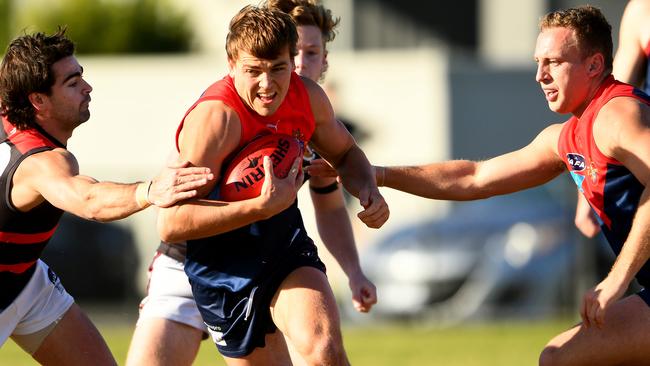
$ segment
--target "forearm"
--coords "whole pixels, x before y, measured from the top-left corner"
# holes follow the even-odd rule
[[[207,200],[193,200],[168,208],[161,209],[158,216],[158,231],[162,240],[168,242],[184,241],[208,237],[234,230],[257,221],[267,218],[254,199],[235,202],[226,202]]]
[[[325,246],[335,259],[349,279],[361,271],[357,250],[353,234],[352,226],[345,207],[343,198],[342,189],[337,190],[327,194],[316,194],[312,192],[312,199],[314,204],[317,226],[319,234]]]
[[[348,150],[336,164],[335,168],[340,176],[343,184],[348,192],[356,197],[358,197],[360,191],[367,182],[375,182],[374,173],[371,166],[362,150],[358,146],[354,145],[348,149]]]
[[[78,208],[70,210],[71,212],[85,219],[103,222],[107,222],[121,219],[129,216],[149,206],[149,204],[146,200],[146,191],[148,187],[148,183],[139,183],[125,184],[109,182],[93,182],[85,189],[79,191],[86,192],[78,198],[78,204],[74,205]],[[144,197],[141,196],[139,202],[136,197],[136,190],[140,195],[144,193]]]
[[[641,268],[650,258],[650,201],[649,203],[650,193],[646,187],[641,197],[638,208],[629,234],[610,272],[609,276],[617,279],[620,283],[629,284]]]
[[[458,160],[441,163],[435,163],[418,166],[393,166],[376,168],[378,185],[388,187],[426,198],[445,200],[469,200],[485,198],[490,196],[487,190],[481,189],[475,182],[475,178],[478,168],[478,164],[471,161]]]

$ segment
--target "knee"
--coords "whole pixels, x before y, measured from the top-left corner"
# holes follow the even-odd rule
[[[551,346],[547,345],[543,350],[540,355],[539,360],[539,366],[560,366],[565,364],[562,361],[560,348],[555,346]]]
[[[322,334],[310,337],[295,345],[301,355],[309,365],[321,365],[344,366],[348,364],[340,334]]]

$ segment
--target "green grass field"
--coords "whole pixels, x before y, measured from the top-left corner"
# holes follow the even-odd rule
[[[554,335],[572,325],[572,321],[528,322],[506,322],[464,326],[446,329],[438,329],[421,326],[391,324],[368,327],[344,327],[344,340],[351,363],[356,366],[420,366],[433,365],[456,366],[480,366],[537,365],[537,357],[544,344]],[[96,320],[98,327],[106,339],[119,364],[124,363],[133,327],[132,323]],[[0,350],[0,365],[23,366],[37,364],[10,340]],[[210,342],[204,341],[195,365],[225,365]]]

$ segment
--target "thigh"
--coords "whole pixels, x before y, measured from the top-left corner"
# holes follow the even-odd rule
[[[613,304],[606,314],[604,327],[600,329],[594,326],[587,328],[581,324],[557,336],[546,345],[555,353],[556,360],[561,364],[578,366],[583,365],[595,366],[600,365],[629,364],[633,365],[650,364],[650,331],[650,308],[638,295],[632,295]]]
[[[46,365],[117,365],[108,347],[96,328],[76,304],[73,304],[63,317],[45,339],[33,356],[39,363]]]
[[[132,338],[127,357],[126,365],[147,365],[151,366],[162,365],[172,365],[176,366],[191,365],[196,357],[203,335],[203,331],[191,326],[163,318],[146,318],[139,321]]]
[[[276,326],[287,336],[299,353],[303,347],[309,347],[316,338],[324,335],[331,338],[336,342],[342,343],[340,329],[340,321],[336,301],[325,274],[321,271],[312,267],[300,267],[292,272],[282,283],[271,302],[271,315]]]

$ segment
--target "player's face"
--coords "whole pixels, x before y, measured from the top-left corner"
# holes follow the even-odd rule
[[[327,61],[327,54],[324,48],[322,35],[318,27],[311,25],[302,25],[297,27],[299,38],[297,44],[298,54],[294,57],[294,61],[297,73],[314,81],[318,82],[322,75]]]
[[[262,116],[269,116],[276,112],[284,99],[287,93],[293,68],[293,63],[289,53],[289,48],[286,47],[277,58],[272,60],[262,59],[240,50],[236,60],[229,60],[230,75],[233,79],[238,94],[247,106]]]
[[[42,113],[45,118],[57,121],[61,127],[73,129],[82,123],[87,121],[90,117],[89,104],[91,100],[90,94],[93,88],[83,79],[83,69],[74,56],[70,56],[57,61],[52,65],[55,81],[52,87],[49,95],[43,94],[42,97],[44,99],[43,108],[37,113]]]
[[[571,113],[575,115],[580,115],[588,105],[590,78],[588,74],[589,62],[588,58],[582,56],[573,31],[567,28],[558,27],[544,29],[538,36],[534,57],[537,64],[536,80],[541,86],[550,109],[558,113]]]

